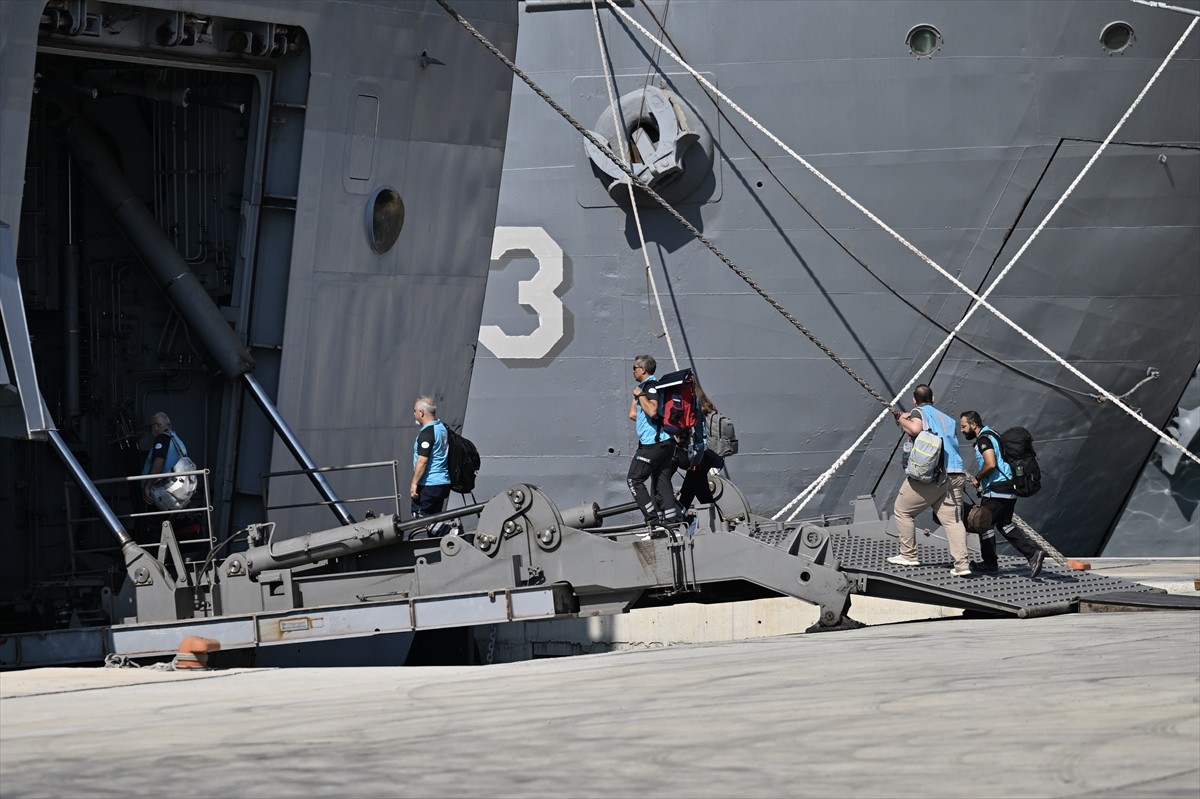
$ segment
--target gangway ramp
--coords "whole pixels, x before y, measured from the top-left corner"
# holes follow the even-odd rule
[[[1141,602],[1148,602],[1158,595],[1167,596],[1165,591],[1128,580],[1068,569],[1047,559],[1039,576],[1030,578],[1028,563],[1021,557],[999,557],[1000,568],[996,574],[975,573],[970,578],[951,575],[952,562],[947,549],[933,545],[918,545],[920,566],[908,567],[889,564],[886,559],[898,551],[895,539],[886,540],[844,532],[831,536],[833,550],[843,570],[855,583],[852,593],[879,598],[924,603],[1026,618],[1076,612],[1082,602],[1092,598],[1120,593]]]
[[[800,525],[816,527],[829,536],[831,562],[851,583],[849,594],[1026,618],[1098,609],[1200,609],[1200,598],[1170,595],[1164,590],[1125,579],[1069,569],[1047,559],[1039,576],[1030,578],[1028,564],[1023,558],[1000,556],[997,574],[974,573],[970,578],[951,575],[953,563],[942,536],[918,536],[918,567],[897,566],[886,561],[899,551],[893,520],[882,517],[870,495],[855,500],[853,516],[832,524],[827,518],[804,521]],[[767,527],[750,528],[749,536],[760,542],[779,547],[787,546],[785,538]]]

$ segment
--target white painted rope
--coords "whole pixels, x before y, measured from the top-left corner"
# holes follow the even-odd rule
[[[610,72],[601,29],[601,24],[596,0],[591,0],[600,58],[605,78],[605,85],[613,117],[615,133],[621,158],[626,165],[632,167],[632,163],[627,151],[623,123],[620,117],[615,92],[615,80]],[[646,273],[672,362],[674,370],[678,370],[679,365],[656,284],[646,245],[637,205],[632,181],[626,178],[630,204],[644,260]]]

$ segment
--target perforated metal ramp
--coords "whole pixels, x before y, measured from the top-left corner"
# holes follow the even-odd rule
[[[1083,612],[1096,612],[1138,610],[1200,610],[1200,597],[1167,593],[1163,594],[1131,593],[1122,591],[1092,595],[1081,598],[1079,610]]]
[[[854,594],[1014,615],[1022,618],[1078,611],[1081,600],[1100,595],[1150,598],[1167,592],[1127,580],[1068,570],[1047,558],[1040,576],[1030,579],[1027,561],[1017,557],[1000,557],[1000,573],[993,575],[977,574],[971,577],[955,577],[950,572],[953,564],[944,546],[918,543],[921,567],[906,567],[889,564],[886,559],[897,552],[895,539],[858,536],[852,533],[839,531],[831,535],[834,552],[844,572],[856,582]]]

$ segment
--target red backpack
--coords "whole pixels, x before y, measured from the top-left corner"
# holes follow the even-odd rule
[[[665,432],[680,436],[688,434],[702,421],[699,401],[694,388],[694,377],[691,369],[684,369],[663,376],[656,385],[659,396],[659,408],[656,421]]]
[[[659,397],[659,411],[655,421],[664,431],[676,437],[681,446],[686,446],[686,461],[692,465],[698,464],[703,456],[706,444],[703,416],[699,399],[695,389],[695,378],[690,368],[665,375],[657,381],[657,390]]]

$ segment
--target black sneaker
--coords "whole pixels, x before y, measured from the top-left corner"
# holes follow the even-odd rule
[[[1042,569],[1045,553],[1045,552],[1039,548],[1029,560],[1030,570],[1030,578],[1035,577],[1039,575]]]
[[[996,574],[999,570],[998,564],[982,562],[971,562],[970,565],[973,570],[980,573],[991,574]]]

